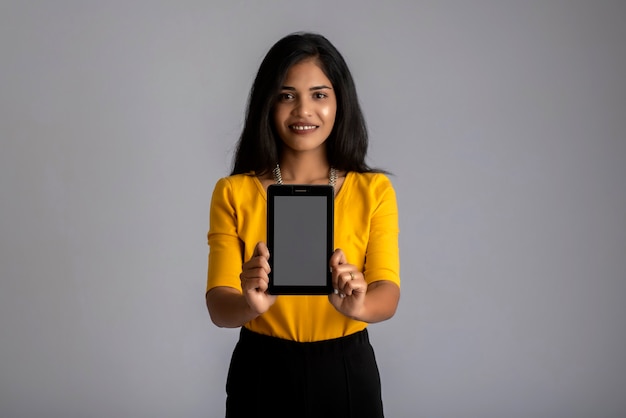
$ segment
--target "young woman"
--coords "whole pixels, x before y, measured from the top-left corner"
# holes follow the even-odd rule
[[[397,204],[394,189],[384,173],[370,168],[365,162],[368,139],[352,76],[342,56],[326,38],[317,34],[297,33],[281,39],[269,50],[260,67],[250,93],[245,125],[238,144],[231,176],[218,180],[212,196],[208,242],[210,247],[206,301],[212,321],[219,327],[241,327],[240,337],[233,354],[227,380],[226,417],[383,417],[379,371],[366,329],[367,324],[386,320],[394,315],[400,294]],[[332,184],[335,189],[335,251],[329,260],[335,292],[328,296],[275,296],[267,293],[270,254],[264,242],[266,237],[266,188],[273,183],[298,184]]]

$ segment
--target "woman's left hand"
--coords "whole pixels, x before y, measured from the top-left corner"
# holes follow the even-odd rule
[[[348,263],[344,253],[341,249],[336,249],[330,259],[330,265],[332,272],[332,281],[334,292],[328,296],[332,305],[341,313],[353,319],[359,319],[364,309],[367,286],[363,273],[357,269],[354,265]]]

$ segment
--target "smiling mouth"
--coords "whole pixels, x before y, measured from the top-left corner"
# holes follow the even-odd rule
[[[298,131],[309,131],[317,128],[319,126],[311,125],[292,125],[291,124],[290,129]]]

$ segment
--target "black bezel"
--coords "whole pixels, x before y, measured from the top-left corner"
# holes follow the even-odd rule
[[[329,295],[332,291],[332,275],[328,263],[334,250],[334,187],[329,185],[281,185],[273,184],[268,187],[267,194],[267,243],[270,254],[269,264],[271,269],[273,270],[275,259],[273,255],[274,243],[274,227],[275,223],[274,214],[274,197],[279,196],[321,196],[326,197],[327,220],[326,227],[327,228],[326,239],[327,266],[326,270],[326,283],[322,285],[275,285],[274,282],[273,272],[269,273],[269,286],[268,293],[276,295],[284,294],[287,295]]]

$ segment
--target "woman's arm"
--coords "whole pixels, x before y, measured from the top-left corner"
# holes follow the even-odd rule
[[[367,204],[360,206],[372,208],[369,214],[369,229],[358,223],[348,221],[346,228],[353,228],[352,234],[357,234],[364,230],[369,230],[366,252],[363,256],[364,265],[359,267],[348,263],[347,257],[342,250],[336,250],[331,257],[330,264],[333,271],[333,286],[338,292],[330,297],[331,302],[338,311],[349,317],[370,323],[383,321],[390,318],[395,314],[399,302],[400,294],[398,232],[398,211],[394,188],[386,176],[378,175],[371,178],[371,182],[361,185],[360,193]],[[367,215],[362,212],[352,219],[365,220]],[[351,257],[362,257],[357,253],[353,252]]]
[[[242,292],[232,287],[220,286],[210,289],[206,295],[206,303],[212,320],[216,326],[232,328],[240,327],[268,310],[276,300],[276,296],[267,293],[269,282],[269,251],[265,243],[259,242],[255,247],[253,254],[249,261],[243,264],[240,276]]]
[[[385,280],[381,280],[370,284],[367,289],[363,311],[358,319],[365,322],[371,323],[380,322],[391,318],[395,314],[400,298],[400,288],[396,283]]]
[[[332,271],[332,279],[335,292],[329,296],[330,303],[340,312],[350,318],[370,323],[380,322],[389,319],[395,314],[400,296],[400,288],[396,283],[386,280],[375,281],[368,285],[363,274],[354,265],[347,263],[345,255],[341,249],[337,249],[331,257],[330,264]]]
[[[251,309],[242,293],[234,288],[222,286],[213,288],[206,293],[206,303],[212,322],[219,327],[234,328],[241,326],[260,315]]]

